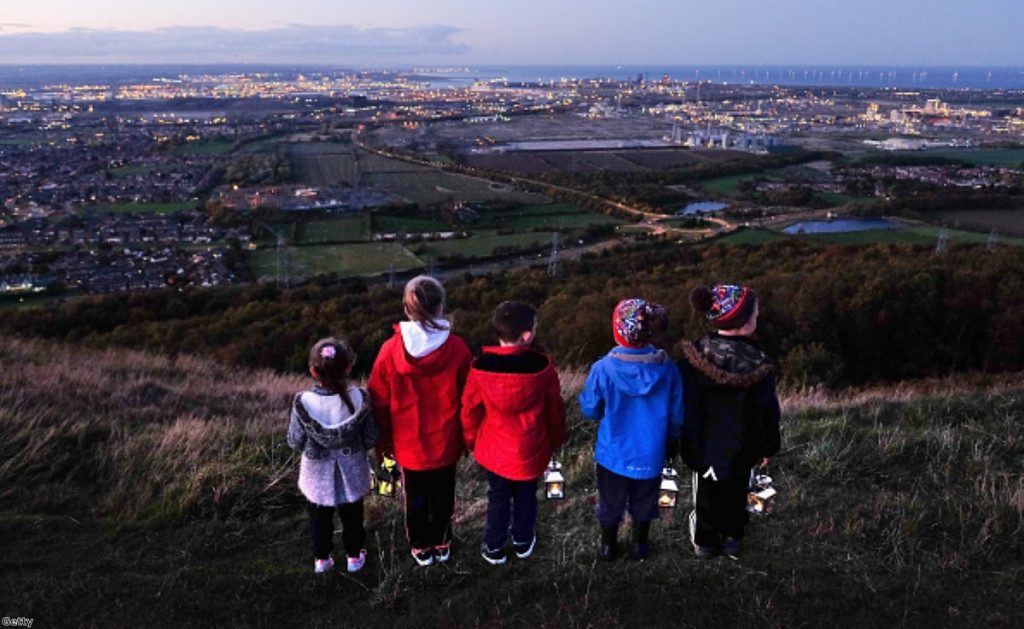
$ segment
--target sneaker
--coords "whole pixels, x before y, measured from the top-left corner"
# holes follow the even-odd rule
[[[736,539],[737,538],[726,537],[723,541],[722,549],[724,554],[729,558],[735,560],[739,559],[740,549],[740,540]]]
[[[481,544],[481,555],[484,560],[491,565],[500,565],[506,563],[507,557],[505,550],[503,549],[492,550],[485,544]]]
[[[650,553],[650,544],[647,542],[639,542],[635,544],[633,555],[636,560],[640,561],[644,561],[649,557]]]
[[[347,572],[352,573],[357,572],[362,569],[365,564],[367,551],[366,549],[362,549],[357,557],[353,557],[349,556],[347,559]]]
[[[429,548],[423,549],[412,548],[411,552],[412,556],[418,565],[422,567],[430,566],[434,560],[434,556],[433,549]]]
[[[314,568],[316,573],[323,573],[328,571],[332,569],[334,565],[334,561],[332,557],[329,557],[325,559],[316,559]]]
[[[695,555],[701,559],[709,559],[713,558],[718,555],[718,550],[716,548],[694,544],[693,546]]]
[[[449,561],[450,555],[450,544],[443,544],[434,547],[433,552],[434,560],[441,563]]]
[[[516,557],[520,559],[525,559],[531,556],[535,547],[537,539],[535,534],[528,543],[520,543],[513,540],[512,544]]]
[[[617,544],[610,544],[603,541],[599,545],[598,550],[600,558],[606,561],[612,561],[618,557],[618,549]]]

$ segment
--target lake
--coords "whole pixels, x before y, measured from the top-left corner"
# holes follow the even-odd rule
[[[827,221],[805,221],[796,223],[787,227],[783,231],[788,234],[797,234],[804,233],[809,234],[832,233],[872,230],[895,230],[904,227],[899,223],[888,219],[878,218],[867,218],[863,219],[846,219]]]
[[[702,201],[688,204],[676,213],[678,215],[691,215],[716,212],[726,208],[729,204],[717,201]]]

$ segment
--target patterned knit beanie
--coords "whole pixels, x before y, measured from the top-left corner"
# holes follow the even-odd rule
[[[715,285],[711,287],[701,286],[696,287],[690,294],[690,303],[696,311],[705,315],[714,327],[720,330],[731,330],[743,327],[749,320],[757,305],[757,297],[755,292],[747,287],[736,285]]]
[[[639,348],[646,346],[654,334],[655,330],[664,320],[665,310],[659,305],[650,303],[643,299],[634,298],[620,301],[615,307],[612,322],[612,331],[616,343],[624,347]]]

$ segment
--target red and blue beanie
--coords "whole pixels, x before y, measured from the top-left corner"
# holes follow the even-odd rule
[[[749,321],[757,305],[757,296],[753,290],[745,286],[723,284],[708,287],[704,286],[699,286],[690,293],[690,303],[696,311],[704,314],[714,327],[721,330],[729,330],[741,328]]]
[[[621,300],[616,306],[613,313],[612,326],[613,335],[617,344],[625,347],[638,348],[648,345],[650,340],[653,336],[657,325],[664,317],[664,309],[660,306],[639,298]]]

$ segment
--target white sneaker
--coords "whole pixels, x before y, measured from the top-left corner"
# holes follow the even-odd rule
[[[334,562],[333,558],[329,556],[327,559],[316,559],[314,568],[316,573],[323,573],[328,571],[332,569],[334,565]]]
[[[365,564],[367,551],[363,548],[360,552],[358,557],[347,557],[347,572],[352,573],[357,572],[362,569]]]

